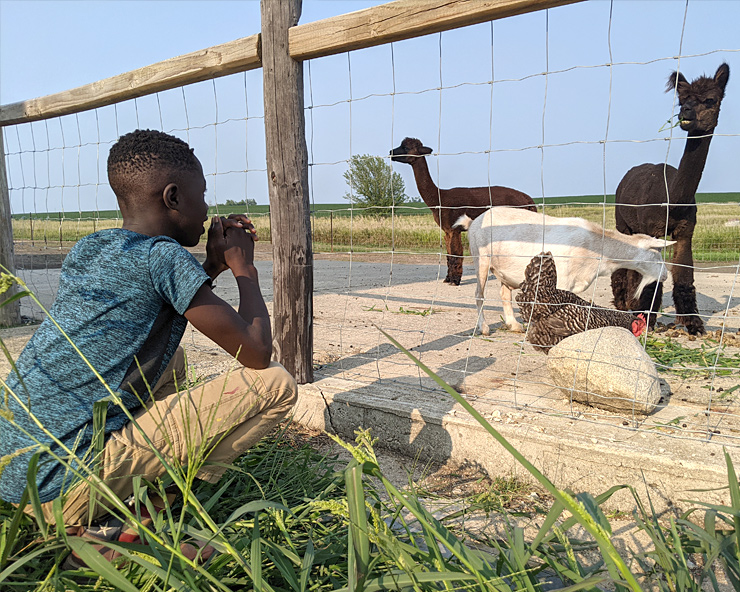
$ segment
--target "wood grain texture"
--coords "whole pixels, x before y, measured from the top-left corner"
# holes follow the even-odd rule
[[[300,383],[313,382],[313,260],[308,183],[308,157],[305,137],[303,64],[291,59],[288,50],[288,30],[299,20],[301,0],[267,0],[262,2],[262,21],[263,67],[266,152],[273,249],[273,330],[276,358]]]
[[[294,27],[290,31],[290,54],[293,59],[303,60],[325,56],[347,51],[370,47],[497,19],[582,1],[578,0],[397,0],[397,1]]]
[[[38,120],[75,113],[214,78],[261,67],[260,50],[260,38],[258,34],[173,58],[70,90],[39,98],[0,106],[0,126]]]
[[[11,273],[15,273],[13,238],[9,191],[7,180],[3,134],[0,129],[0,264]],[[0,326],[12,326],[20,324],[20,301],[0,306]],[[7,292],[0,295],[0,303],[15,293],[14,287]]]

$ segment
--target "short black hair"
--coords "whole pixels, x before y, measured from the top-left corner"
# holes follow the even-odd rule
[[[126,199],[134,192],[141,189],[147,181],[147,177],[157,170],[180,171],[198,171],[198,162],[191,147],[184,141],[176,137],[157,130],[136,130],[122,136],[111,148],[108,158],[107,167],[109,183],[117,197]]]

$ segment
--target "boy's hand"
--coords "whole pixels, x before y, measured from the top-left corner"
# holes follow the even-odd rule
[[[250,233],[255,241],[259,240],[257,234],[256,230],[248,216],[244,214],[230,214],[224,221],[224,228],[226,229],[232,227],[244,228],[248,232]]]
[[[243,214],[232,214],[227,218],[216,216],[212,218],[208,233],[206,248],[206,259],[203,265],[204,269],[209,276],[214,279],[224,271],[230,267],[227,263],[224,253],[228,246],[226,238],[226,231],[232,228],[246,231],[252,236],[253,240],[258,240],[256,230],[247,216]]]
[[[243,271],[245,266],[252,267],[254,263],[254,241],[257,240],[254,229],[250,222],[247,218],[240,226],[230,225],[225,229],[225,237],[226,247],[224,251],[224,259],[227,266],[235,273]]]
[[[222,218],[215,216],[211,219],[211,223],[208,232],[206,248],[206,258],[203,264],[204,269],[211,279],[216,279],[217,276],[228,268],[225,261],[224,252],[226,247],[225,232]]]
[[[221,272],[230,267],[236,280],[239,291],[239,307],[237,312],[205,285],[197,292],[184,315],[195,327],[238,359],[246,367],[261,369],[269,366],[273,348],[270,317],[259,287],[257,270],[254,266],[254,251],[255,231],[248,217],[241,215],[232,215],[227,218],[214,218],[209,229],[207,247],[207,263],[203,269]]]

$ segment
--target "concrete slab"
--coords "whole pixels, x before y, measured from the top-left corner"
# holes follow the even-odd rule
[[[497,404],[479,400],[474,405],[511,444],[560,488],[601,493],[614,485],[631,484],[642,495],[648,492],[660,513],[687,499],[726,504],[729,500],[726,491],[692,491],[720,488],[727,483],[725,460],[720,447],[710,442],[674,438],[673,434],[597,424],[589,420],[555,417],[527,410],[502,412]],[[386,447],[407,456],[437,461],[476,462],[491,476],[515,475],[532,481],[531,476],[459,404],[451,404],[448,394],[425,392],[398,385],[370,385],[350,380],[327,377],[301,387],[299,401],[294,412],[295,420],[309,427],[334,432],[351,441],[358,428],[371,428],[381,447]],[[614,511],[630,511],[635,503],[628,491],[615,495],[604,507]],[[736,463],[740,458],[736,451],[731,451]]]

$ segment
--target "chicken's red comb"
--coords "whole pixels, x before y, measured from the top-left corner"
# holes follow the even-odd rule
[[[632,322],[631,326],[631,330],[634,336],[638,337],[642,334],[646,327],[647,323],[643,313],[638,314],[636,319]]]

